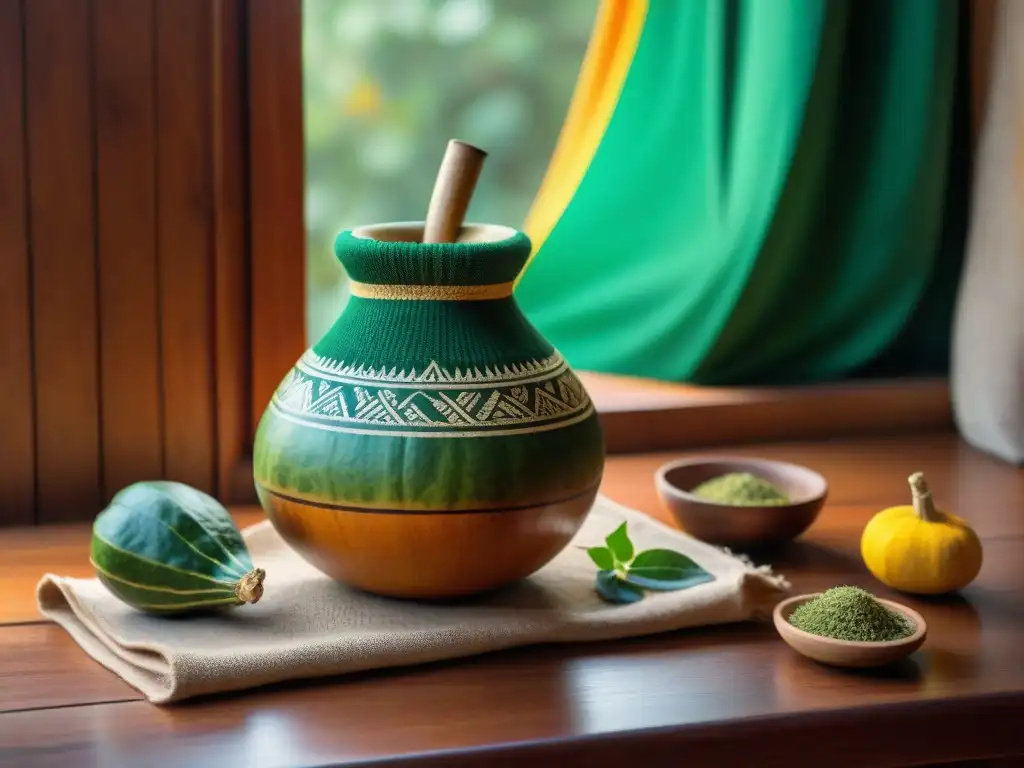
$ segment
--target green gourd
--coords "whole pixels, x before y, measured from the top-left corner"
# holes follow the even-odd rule
[[[150,613],[175,614],[258,602],[263,593],[264,570],[254,567],[242,536],[226,509],[209,495],[181,483],[166,481],[132,483],[118,493],[94,521],[91,548],[91,561],[99,579],[111,593],[132,607]]]

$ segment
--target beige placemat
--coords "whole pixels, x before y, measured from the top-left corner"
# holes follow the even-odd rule
[[[173,618],[149,616],[122,604],[95,579],[75,579],[46,574],[37,587],[40,612],[63,627],[85,652],[142,692],[152,702],[161,704],[209,693],[237,690],[289,679],[316,677],[462,657],[526,644],[606,640],[696,626],[736,622],[767,614],[789,586],[784,578],[694,539],[643,514],[600,497],[572,545],[526,581],[499,592],[453,604],[435,605],[378,598],[348,589],[321,574],[294,553],[265,521],[243,531],[254,562],[267,571],[263,600],[214,615]],[[686,554],[716,577],[713,581],[678,592],[647,592],[642,601],[626,605],[612,605],[601,600],[594,591],[596,569],[580,546],[598,546],[624,519],[637,550],[664,546]]]

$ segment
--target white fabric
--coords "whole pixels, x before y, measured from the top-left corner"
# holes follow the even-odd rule
[[[1024,464],[1024,2],[1001,0],[996,7],[991,83],[977,157],[969,238],[955,321],[952,352],[951,387],[956,424],[965,440],[979,449],[1014,464]]]

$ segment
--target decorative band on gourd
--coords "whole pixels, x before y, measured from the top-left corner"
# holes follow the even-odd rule
[[[502,283],[478,285],[408,285],[365,283],[353,281],[350,285],[350,295],[362,298],[384,300],[456,301],[476,301],[506,298],[512,296],[514,285],[512,281]]]
[[[557,351],[547,359],[508,366],[448,370],[434,361],[421,370],[377,369],[326,359],[308,350],[276,389],[270,406],[280,417],[297,424],[327,431],[432,438],[500,437],[524,431],[537,432],[571,426],[593,415],[593,404],[583,386]]]

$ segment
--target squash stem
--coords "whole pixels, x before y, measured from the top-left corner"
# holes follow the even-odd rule
[[[920,519],[927,522],[938,522],[939,518],[930,490],[925,480],[922,472],[916,472],[909,477],[913,501],[913,506]]]
[[[263,583],[265,576],[265,571],[260,568],[255,568],[239,580],[235,587],[235,594],[238,600],[242,603],[249,603],[253,604],[257,603],[264,593]]]

